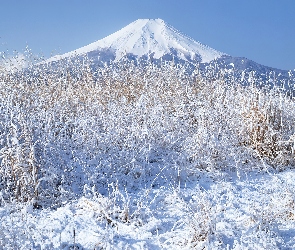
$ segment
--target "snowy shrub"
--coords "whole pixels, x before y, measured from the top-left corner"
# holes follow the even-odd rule
[[[260,82],[243,87],[238,80],[231,75],[210,71],[206,72],[192,71],[190,67],[166,63],[160,66],[149,63],[138,65],[132,62],[110,64],[103,67],[95,67],[85,58],[59,62],[48,65],[42,63],[17,72],[1,72],[0,77],[0,154],[1,174],[0,178],[2,203],[13,200],[33,202],[36,207],[52,205],[60,206],[64,200],[75,199],[85,194],[85,186],[106,196],[108,184],[118,183],[119,188],[128,190],[155,187],[163,184],[184,182],[201,169],[211,172],[228,170],[240,172],[252,170],[262,165],[266,169],[272,166],[277,169],[283,169],[294,165],[294,114],[292,97],[277,89],[259,88]]]

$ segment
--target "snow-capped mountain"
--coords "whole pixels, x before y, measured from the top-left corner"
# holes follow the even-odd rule
[[[198,64],[201,70],[205,72],[207,67],[211,64],[217,65],[219,69],[226,69],[234,67],[235,77],[247,80],[254,72],[257,79],[277,85],[283,83],[286,89],[290,89],[290,82],[295,82],[294,71],[291,78],[289,71],[277,69],[262,65],[243,57],[233,57],[202,44],[183,34],[171,26],[160,19],[138,19],[120,30],[102,39],[73,51],[61,55],[57,55],[48,59],[46,63],[53,63],[63,60],[72,59],[83,56],[87,56],[96,65],[101,65],[111,61],[118,62],[122,59],[139,60],[143,59],[146,63],[146,59],[151,60],[155,63],[163,61],[173,61],[177,63],[183,63],[187,62],[193,65]],[[274,78],[277,83],[274,83]]]
[[[116,61],[120,60],[123,56],[127,55],[140,58],[148,56],[157,59],[169,59],[173,56],[180,60],[194,62],[207,63],[226,54],[213,49],[190,38],[180,32],[160,19],[138,19],[120,30],[102,39],[71,52],[62,55],[58,55],[51,58],[47,61],[49,62],[79,55],[86,55],[99,61],[106,61],[111,60]]]

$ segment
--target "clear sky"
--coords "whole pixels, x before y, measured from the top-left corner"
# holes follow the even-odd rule
[[[0,0],[0,51],[8,50],[11,54],[12,50],[23,51],[27,44],[34,53],[43,53],[47,58],[52,53],[63,53],[71,51],[107,36],[139,18],[160,18],[187,35],[204,44],[233,56],[243,56],[265,65],[282,69],[295,69],[295,0],[152,0],[66,0]]]

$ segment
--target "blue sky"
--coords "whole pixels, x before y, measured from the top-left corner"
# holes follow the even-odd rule
[[[116,31],[139,18],[161,18],[182,32],[200,42],[218,50],[234,56],[243,56],[265,65],[283,69],[295,69],[295,0],[177,0],[137,0],[110,0],[106,1],[84,0],[0,0],[1,11],[0,20],[0,51],[8,50],[11,54],[13,50],[22,51],[27,44],[34,53],[41,53],[48,57],[53,53],[64,53],[78,48],[100,39]]]

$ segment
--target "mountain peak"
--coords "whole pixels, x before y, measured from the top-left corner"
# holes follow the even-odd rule
[[[158,18],[154,19],[138,19],[132,23],[138,22],[153,23],[161,24],[166,22],[163,21],[165,20],[159,19],[161,18]]]
[[[153,28],[167,25],[163,19],[158,18],[156,19],[138,19],[135,21],[134,21],[123,28],[124,29],[130,29],[134,28],[139,29],[148,26],[152,28],[153,26]]]
[[[167,25],[164,20],[163,20],[159,18],[155,19],[139,19],[131,23],[130,25],[136,23],[141,23],[145,25],[162,26]]]
[[[150,55],[157,60],[171,54],[181,60],[188,61],[196,61],[204,63],[209,62],[226,54],[215,50],[196,41],[188,37],[166,23],[162,19],[158,18],[159,19],[139,19],[131,23],[120,30],[102,39],[69,53],[49,59],[49,61],[52,61],[77,55],[81,55],[85,54],[90,55],[100,55],[99,51],[109,50],[113,54],[112,58],[116,61],[121,59],[123,55],[130,54],[139,57]],[[103,58],[98,58],[96,59],[100,60]]]

